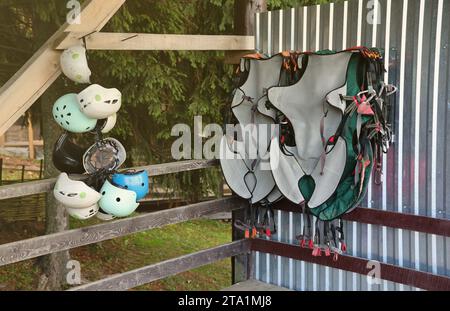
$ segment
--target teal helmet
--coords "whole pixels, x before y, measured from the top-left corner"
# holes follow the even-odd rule
[[[77,133],[83,133],[91,131],[96,127],[97,120],[88,117],[81,112],[77,99],[77,95],[72,93],[63,96],[58,99],[55,103],[53,107],[53,116],[55,120],[61,127],[70,132]]]
[[[118,217],[124,217],[128,216],[134,212],[140,204],[136,202],[136,192],[122,188],[113,184],[107,179],[101,189],[100,192],[102,196],[98,203],[100,208],[105,212],[111,215]]]

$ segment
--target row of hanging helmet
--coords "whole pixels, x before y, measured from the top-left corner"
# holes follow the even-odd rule
[[[55,144],[53,154],[53,162],[56,168],[62,172],[57,179],[53,192],[56,199],[65,206],[67,213],[76,219],[88,219],[94,216],[102,220],[110,220],[116,217],[126,217],[133,213],[139,205],[139,200],[143,199],[149,192],[149,182],[147,172],[130,170],[118,171],[126,159],[126,152],[124,146],[116,139],[109,137],[104,139],[102,135],[110,132],[115,126],[117,119],[117,114],[121,107],[122,95],[117,88],[106,88],[97,84],[92,84],[77,94],[72,93],[62,96],[55,102],[52,110],[54,119],[65,131]],[[60,60],[61,68],[66,77],[77,83],[89,84],[91,73],[88,64],[85,46],[78,45],[65,50],[62,54]],[[96,140],[93,144],[86,148],[77,143],[76,134],[91,135]],[[72,178],[67,174],[84,174],[80,177]]]

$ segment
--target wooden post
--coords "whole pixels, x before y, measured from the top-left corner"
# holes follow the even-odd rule
[[[3,163],[3,158],[0,158],[0,184],[1,186],[3,182],[2,179]]]
[[[42,159],[41,158],[40,163],[39,176],[39,180],[41,180],[43,176],[43,168],[44,160]]]
[[[267,11],[267,0],[235,0],[234,9],[234,23],[235,27],[234,31],[236,35],[254,35],[255,23],[255,14],[258,13]]]
[[[234,11],[234,23],[235,27],[234,32],[238,35],[253,35],[255,31],[255,14],[261,12],[267,11],[267,0],[235,0]],[[253,277],[253,270],[252,266],[253,262],[251,254],[243,254],[245,255],[235,256],[232,260],[232,282],[236,283]],[[233,225],[236,220],[244,221],[245,213],[242,209],[238,211],[233,211],[232,218],[232,235],[233,241],[245,238],[244,237],[244,233],[235,229],[234,225]]]
[[[21,168],[21,181],[23,184],[25,177],[25,165],[22,165]]]
[[[48,178],[57,176],[59,172],[54,166],[52,160],[52,153],[54,144],[61,134],[61,129],[56,122],[52,122],[52,110],[53,104],[62,88],[61,84],[57,83],[44,93],[41,99],[41,108],[43,119],[43,128],[42,128],[44,144],[44,176]],[[63,252],[54,253],[40,258],[40,263],[43,272],[39,282],[38,290],[61,290],[66,284],[66,275],[68,271],[66,267],[67,263],[70,259],[69,251],[61,251]],[[51,234],[64,231],[69,229],[69,220],[68,215],[65,210],[64,206],[55,199],[51,191],[46,194],[46,208],[45,212],[46,222],[45,234]]]
[[[29,112],[28,115],[27,123],[28,135],[28,143],[29,155],[29,159],[33,159],[35,158],[34,139],[34,132],[33,128],[31,112]]]
[[[235,34],[238,35],[253,36],[255,33],[255,14],[258,13],[267,11],[267,0],[235,0],[234,9],[234,15]],[[252,50],[226,51],[225,56],[225,64],[238,64],[241,57],[247,54],[254,53],[255,46]]]

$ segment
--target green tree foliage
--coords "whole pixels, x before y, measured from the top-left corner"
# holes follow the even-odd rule
[[[319,4],[324,4],[332,2],[340,2],[344,0],[334,0],[336,1],[330,0],[269,0],[268,2],[268,6],[269,10],[282,9],[290,8],[294,7]]]
[[[88,51],[89,63],[93,73],[92,81],[107,87],[115,87],[121,90],[123,95],[123,107],[120,112],[117,125],[111,135],[121,139],[129,152],[128,165],[148,163],[160,163],[173,161],[170,154],[170,147],[175,138],[170,136],[172,126],[180,122],[193,126],[193,116],[202,115],[204,124],[214,122],[222,125],[229,106],[229,101],[233,86],[232,81],[233,67],[224,63],[224,52],[120,51]],[[233,0],[180,0],[164,1],[130,0],[123,6],[106,26],[104,31],[180,34],[233,34]],[[0,0],[0,83],[4,83],[59,26],[64,22],[67,11],[64,0]],[[201,173],[200,182],[189,173],[166,177],[163,181],[173,189],[183,193],[194,190],[204,194],[209,189],[216,189],[215,185],[221,178],[218,170],[206,170]],[[275,9],[327,2],[307,0],[269,0],[269,9]],[[82,88],[63,78],[66,88],[61,88],[61,95],[67,92],[78,92]]]

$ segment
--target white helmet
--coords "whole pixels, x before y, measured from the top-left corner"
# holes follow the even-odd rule
[[[116,217],[113,215],[106,213],[102,212],[99,210],[97,214],[96,213],[96,217],[100,220],[105,221],[110,221],[115,219]]]
[[[55,198],[67,208],[76,209],[88,209],[93,207],[101,199],[101,194],[90,187],[86,183],[79,181],[71,180],[66,173],[61,173],[58,178],[53,191]]]
[[[91,118],[100,119],[105,119],[119,111],[121,104],[121,93],[118,89],[114,88],[108,89],[101,86],[97,84],[93,84],[88,87],[81,92],[77,96],[78,102],[80,106],[81,111],[87,116]]]
[[[70,208],[66,207],[66,210],[69,215],[77,219],[84,220],[88,219],[94,216],[98,213],[99,208],[98,204],[94,204],[93,206],[85,208],[80,209],[76,208]]]
[[[62,71],[68,78],[75,82],[80,83],[90,83],[90,79],[91,71],[88,66],[86,55],[86,50],[84,46],[78,45],[69,48],[63,52],[60,58],[60,63]]]
[[[101,133],[105,134],[111,131],[114,127],[116,123],[117,119],[117,114],[115,113],[104,120],[104,122],[101,126]]]

